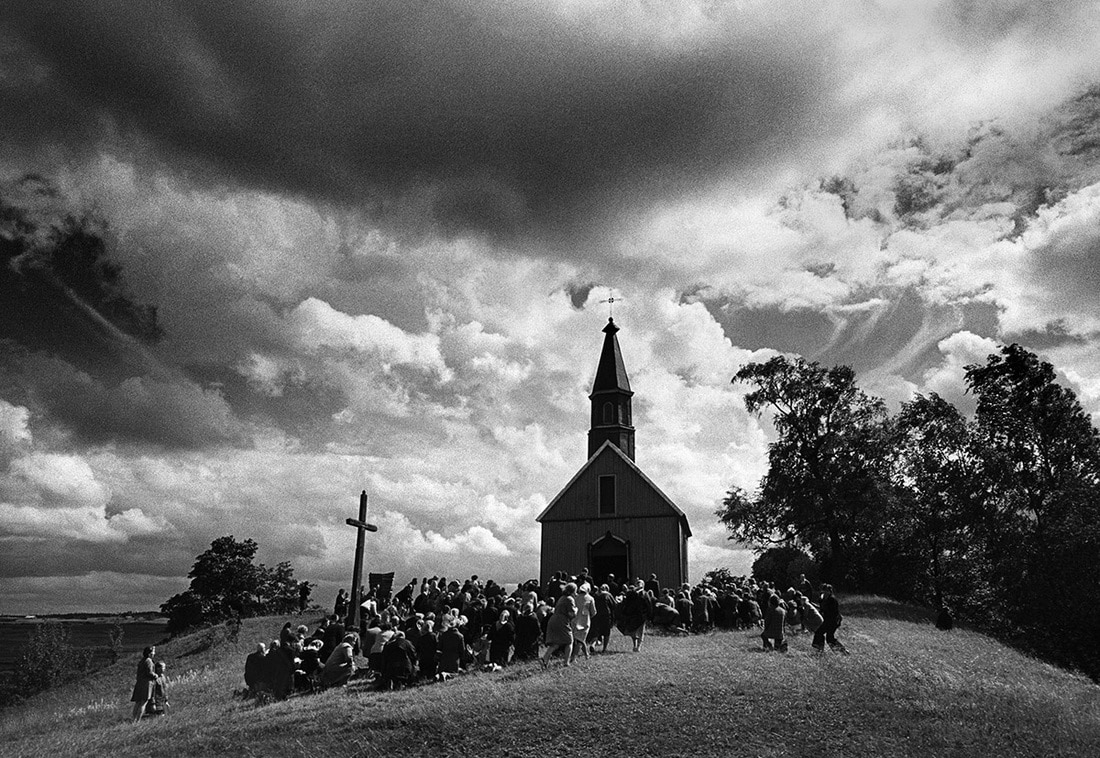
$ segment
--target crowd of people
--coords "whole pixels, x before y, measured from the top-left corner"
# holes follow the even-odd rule
[[[813,633],[812,648],[822,653],[826,647],[847,653],[836,635],[842,619],[838,601],[827,583],[818,594],[804,575],[786,590],[744,577],[705,581],[676,588],[661,587],[656,575],[620,584],[612,574],[598,585],[585,569],[573,577],[559,571],[544,585],[532,579],[510,592],[492,580],[483,582],[475,575],[461,582],[441,577],[414,579],[394,594],[374,589],[362,593],[358,627],[350,627],[350,596],[341,589],[332,612],[314,628],[286,623],[276,640],[260,644],[245,660],[245,681],[250,695],[282,699],[293,693],[346,685],[354,676],[380,689],[400,689],[419,682],[442,681],[471,669],[500,670],[516,661],[538,661],[547,669],[557,659],[567,668],[579,658],[606,651],[614,628],[631,639],[634,652],[640,651],[649,625],[679,634],[704,633],[716,629],[759,629],[764,650],[788,650],[788,633]],[[366,669],[357,670],[357,659],[367,658]]]

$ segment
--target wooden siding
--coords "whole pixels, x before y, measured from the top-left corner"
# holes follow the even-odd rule
[[[617,451],[607,447],[582,470],[579,476],[566,491],[562,492],[553,506],[539,519],[544,522],[596,518],[607,520],[630,517],[678,516],[668,503]],[[599,516],[598,476],[609,474],[616,475],[616,512],[614,516]]]
[[[543,521],[542,528],[540,579],[544,584],[555,571],[565,571],[573,575],[588,566],[587,546],[609,532],[630,542],[631,578],[641,577],[646,580],[651,573],[656,573],[662,586],[674,587],[687,581],[687,540],[680,517],[666,514],[656,517],[597,517],[572,521]]]

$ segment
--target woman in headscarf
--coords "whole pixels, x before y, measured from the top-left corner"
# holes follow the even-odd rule
[[[154,658],[155,652],[155,646],[150,646],[143,649],[142,657],[137,666],[136,675],[136,680],[131,699],[133,703],[132,716],[134,722],[139,721],[144,713],[147,703],[153,698],[156,679]]]
[[[353,654],[353,649],[357,639],[356,635],[350,633],[345,635],[342,642],[335,648],[326,661],[321,676],[322,687],[344,686],[355,672],[355,666]]]
[[[601,645],[601,652],[605,652],[609,641],[617,601],[610,591],[607,583],[600,586],[599,590],[593,597],[596,610],[589,632],[589,638],[592,642],[593,652],[596,645]]]
[[[576,585],[570,582],[562,589],[562,594],[555,603],[554,612],[550,617],[546,628],[545,643],[547,647],[541,659],[542,666],[548,669],[551,656],[561,649],[565,651],[565,666],[571,665],[570,654],[574,639],[571,623],[573,619],[577,614],[577,606],[575,597],[577,589]]]
[[[438,668],[440,673],[457,674],[461,666],[462,660],[466,653],[466,644],[458,623],[451,614],[445,614],[442,619],[443,629],[439,637],[439,663]]]
[[[490,647],[489,654],[490,662],[503,667],[508,665],[516,637],[516,631],[515,626],[511,620],[511,612],[506,609],[501,611],[500,616],[494,624],[490,636]]]
[[[317,639],[304,644],[301,649],[299,666],[295,673],[295,681],[296,689],[309,691],[313,691],[319,674],[321,670],[320,653],[322,643]]]
[[[650,602],[644,590],[644,584],[640,579],[630,586],[618,607],[619,616],[617,622],[617,627],[621,633],[632,638],[634,652],[638,652],[644,638],[646,622],[650,612]]]
[[[533,604],[525,603],[514,621],[516,633],[515,640],[515,651],[514,658],[518,660],[532,660],[538,657],[539,638],[543,635],[539,623],[535,615]]]
[[[420,622],[421,629],[415,644],[421,678],[432,679],[436,674],[438,651],[438,638],[433,629],[435,623],[428,618]]]
[[[582,651],[585,658],[589,657],[587,638],[592,624],[592,620],[596,613],[595,601],[590,593],[590,586],[586,581],[578,589],[576,596],[577,612],[570,624],[573,636],[573,643],[569,658],[570,662],[578,657],[578,651]]]

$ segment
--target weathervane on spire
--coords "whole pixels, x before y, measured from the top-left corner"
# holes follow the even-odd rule
[[[615,298],[612,293],[612,291],[609,287],[609,296],[607,299],[599,301],[602,303],[607,303],[609,306],[609,318],[613,318],[613,303],[622,301],[625,298]]]

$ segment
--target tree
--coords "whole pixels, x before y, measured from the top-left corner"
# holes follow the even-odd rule
[[[804,573],[812,583],[817,584],[819,580],[817,564],[804,551],[793,547],[773,547],[762,552],[752,565],[752,575],[755,579],[766,581],[782,591],[797,585],[799,576]]]
[[[769,468],[755,497],[748,497],[742,490],[730,490],[718,515],[735,538],[755,543],[805,546],[822,564],[824,575],[836,582],[845,579],[851,547],[875,532],[874,507],[884,495],[883,449],[887,418],[883,401],[866,395],[855,384],[854,372],[844,365],[827,369],[798,357],[793,362],[779,355],[764,363],[749,363],[736,374],[732,381],[752,383],[756,388],[745,396],[746,409],[756,414],[770,408],[778,439],[769,446]]]
[[[1095,579],[1100,573],[1100,435],[1070,389],[1058,385],[1053,367],[1015,343],[988,357],[986,363],[966,366],[967,387],[977,395],[976,432],[980,440],[984,543],[995,571],[994,584],[1011,621],[1030,641],[1046,652],[1086,667],[1095,676],[1100,674],[1100,587]]]
[[[903,404],[892,426],[893,439],[888,447],[895,495],[890,502],[894,506],[885,513],[881,533],[883,553],[888,556],[884,570],[893,576],[879,584],[897,596],[933,602],[938,608],[948,600],[953,604],[963,597],[972,600],[981,583],[973,574],[983,564],[976,548],[973,526],[979,516],[976,507],[978,459],[970,427],[957,409],[934,392]],[[900,570],[902,561],[907,561],[913,570]]]
[[[1017,344],[1013,344],[990,356],[986,363],[969,365],[965,368],[968,387],[978,398],[976,418],[985,451],[985,468],[990,494],[999,507],[1000,515],[1008,522],[1041,534],[1051,521],[1064,517],[1082,494],[1094,492],[1100,485],[1100,434],[1080,405],[1072,391],[1057,384],[1053,367]]]
[[[192,579],[189,589],[172,597],[161,606],[161,612],[168,617],[169,631],[173,633],[201,625],[219,623],[228,619],[295,611],[297,607],[301,583],[293,578],[293,568],[289,562],[281,562],[273,569],[252,562],[259,545],[250,539],[238,542],[232,535],[213,540],[210,548],[198,557],[187,577]]]

